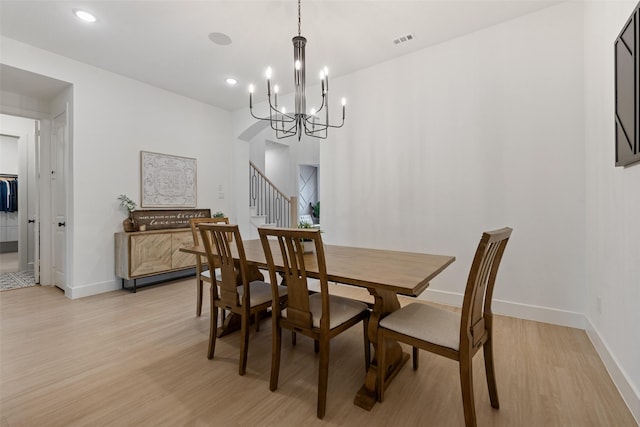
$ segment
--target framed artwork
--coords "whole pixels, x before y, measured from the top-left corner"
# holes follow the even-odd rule
[[[631,16],[625,24],[614,44],[615,52],[615,166],[627,166],[640,161],[640,51],[640,4],[639,2]]]
[[[194,208],[197,204],[197,162],[195,158],[190,158],[150,152],[141,151],[141,208]]]

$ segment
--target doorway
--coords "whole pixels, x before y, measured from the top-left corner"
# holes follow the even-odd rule
[[[299,215],[311,215],[314,224],[319,224],[320,220],[319,181],[319,165],[311,165],[301,164],[299,165],[298,184],[298,211]]]
[[[37,184],[39,133],[38,135],[39,121],[15,116],[0,115],[0,189],[3,196],[0,201],[0,272],[20,273],[21,277],[34,283],[39,282],[38,253],[39,240],[37,231],[38,205],[38,189]]]
[[[64,230],[69,229],[67,220],[55,221],[52,202],[55,198],[59,206],[63,206],[65,215],[70,204],[68,172],[72,165],[70,157],[71,135],[69,124],[72,119],[73,84],[0,63],[0,125],[7,121],[7,117],[31,120],[32,124],[40,123],[40,128],[33,131],[34,137],[31,141],[36,145],[35,174],[34,184],[40,191],[32,195],[30,190],[28,196],[34,199],[35,213],[19,209],[24,212],[24,220],[20,220],[26,235],[25,240],[40,242],[26,251],[30,260],[33,256],[33,270],[40,273],[39,281],[40,285],[54,285],[54,265],[57,269],[57,276],[62,282],[60,287],[66,292],[71,260],[69,244],[65,239],[60,252],[55,248],[54,235],[58,231],[58,222],[64,223]],[[64,129],[58,126],[57,135],[62,135],[61,155],[62,168],[55,166],[52,143],[54,129],[53,124],[56,117],[64,124]],[[58,188],[65,190],[60,199],[53,191],[57,189],[52,185],[51,175],[54,170],[59,170]],[[20,177],[22,189],[25,181]],[[35,140],[35,135],[39,135],[39,139]],[[57,242],[62,242],[58,237]]]

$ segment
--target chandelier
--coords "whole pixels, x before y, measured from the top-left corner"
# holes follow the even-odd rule
[[[277,84],[273,87],[273,97],[272,99],[271,79],[272,71],[270,67],[266,70],[267,84],[267,98],[269,106],[269,117],[259,117],[254,114],[252,97],[254,88],[251,84],[249,88],[249,101],[250,113],[255,119],[269,121],[271,128],[275,131],[277,139],[281,139],[297,135],[300,142],[303,131],[306,136],[327,139],[327,128],[340,128],[344,125],[346,99],[342,97],[342,121],[339,125],[329,124],[329,110],[328,103],[329,83],[327,67],[320,71],[321,89],[321,102],[319,110],[311,109],[308,115],[306,111],[305,74],[306,69],[305,58],[305,46],[307,41],[305,37],[301,36],[301,25],[300,0],[298,0],[298,35],[292,38],[294,49],[294,77],[295,109],[293,114],[287,114],[285,107],[278,105],[278,96],[279,88]]]

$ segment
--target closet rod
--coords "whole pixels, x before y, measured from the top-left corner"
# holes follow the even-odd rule
[[[1,174],[0,172],[0,177],[9,178],[18,178],[18,175],[16,174]]]

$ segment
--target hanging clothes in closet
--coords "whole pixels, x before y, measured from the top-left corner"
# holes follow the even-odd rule
[[[12,178],[0,177],[0,211],[7,212],[18,212],[18,178]]]

